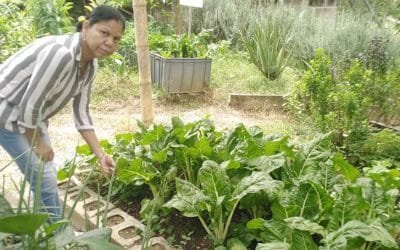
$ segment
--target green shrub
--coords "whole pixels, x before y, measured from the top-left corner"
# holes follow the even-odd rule
[[[53,34],[62,34],[66,32],[70,32],[74,30],[71,17],[68,11],[73,7],[73,3],[62,0],[28,0],[26,3],[26,8],[29,14],[33,19],[33,23],[35,30],[38,35]]]
[[[0,3],[0,63],[16,52],[18,49],[24,46],[34,39],[35,34],[32,25],[32,21],[25,11],[20,9],[17,4],[12,3]]]
[[[376,133],[371,133],[369,137],[363,142],[360,144],[358,149],[354,149],[357,151],[358,155],[363,162],[369,163],[373,160],[386,160],[397,161],[397,164],[400,168],[400,135],[393,132],[393,131],[386,129]]]

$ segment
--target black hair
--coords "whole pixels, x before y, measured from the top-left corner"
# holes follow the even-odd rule
[[[93,9],[93,10],[86,19],[87,20],[88,20],[90,25],[92,25],[98,22],[105,21],[114,20],[120,22],[122,25],[124,31],[125,29],[125,19],[121,13],[116,9],[110,6],[104,5],[100,5]],[[83,22],[78,22],[77,26],[77,30],[79,33],[82,29],[82,26]]]

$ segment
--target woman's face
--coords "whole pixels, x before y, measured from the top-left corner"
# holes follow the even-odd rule
[[[85,55],[87,60],[95,58],[101,58],[106,57],[110,55],[115,52],[118,47],[119,42],[123,33],[123,28],[122,24],[118,21],[114,20],[110,20],[106,21],[101,21],[94,24],[90,25],[88,21],[84,21],[82,29],[83,43],[84,48],[86,51]]]

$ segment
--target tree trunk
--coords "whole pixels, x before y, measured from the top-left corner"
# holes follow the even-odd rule
[[[142,122],[148,127],[153,121],[152,89],[149,51],[148,42],[147,19],[146,0],[134,0],[133,3],[134,17],[134,21],[136,30],[135,35],[137,52],[138,62],[139,75],[140,93],[140,101],[142,112]]]

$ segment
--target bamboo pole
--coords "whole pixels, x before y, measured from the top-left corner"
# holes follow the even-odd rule
[[[146,0],[134,0],[133,3],[134,17],[134,21],[136,30],[135,34],[137,54],[138,60],[139,78],[140,92],[140,102],[142,113],[142,121],[147,127],[153,123],[153,117],[152,90],[151,74],[150,63],[150,59],[148,43],[147,18]]]

